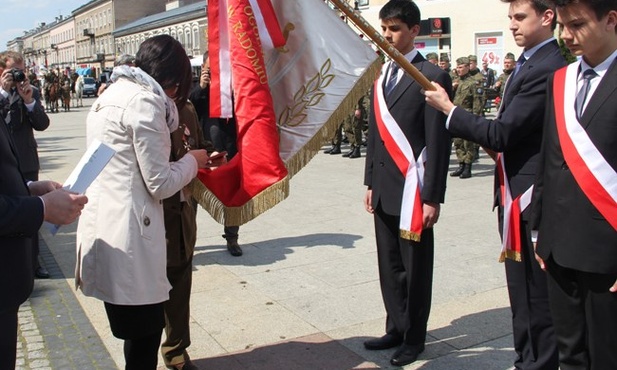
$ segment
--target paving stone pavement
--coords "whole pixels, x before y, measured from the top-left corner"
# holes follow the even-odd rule
[[[19,337],[16,369],[59,370],[81,370],[86,369],[99,370],[106,370],[117,369],[116,365],[76,298],[48,247],[44,239],[40,237],[40,258],[50,273],[50,279],[35,279],[35,288],[28,301],[21,306],[19,312]]]
[[[388,360],[394,351],[366,351],[362,344],[367,338],[383,334],[385,317],[379,286],[372,219],[361,207],[365,188],[362,184],[364,158],[352,159],[318,153],[312,161],[290,181],[290,197],[257,219],[241,227],[240,240],[245,253],[239,258],[229,256],[221,237],[222,229],[206,212],[198,211],[198,234],[194,261],[191,322],[192,345],[189,352],[195,364],[203,370],[310,370],[393,369]],[[484,154],[474,166],[474,176],[467,180],[449,178],[445,204],[435,232],[436,246],[433,299],[426,350],[408,369],[506,370],[512,368],[513,354],[507,293],[503,265],[496,262],[500,245],[492,206],[493,162]],[[55,236],[41,228],[41,258],[51,274],[50,280],[36,280],[33,295],[21,308],[18,350],[18,369],[123,369],[122,342],[111,335],[102,302],[74,291],[75,225],[68,225]],[[52,124],[48,130],[36,133],[42,165],[41,178],[64,181],[85,149],[85,116],[93,99],[84,99],[86,107],[51,115]]]

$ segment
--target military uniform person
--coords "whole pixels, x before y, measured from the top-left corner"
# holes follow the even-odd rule
[[[449,73],[450,77],[453,82],[457,79],[458,79],[458,73],[457,75],[455,68],[453,71],[451,68],[450,60],[448,56],[446,55],[442,55],[441,58],[439,65],[441,69],[442,69],[448,73]]]
[[[462,57],[457,59],[457,71],[459,75],[458,84],[455,92],[453,104],[475,114],[479,115],[483,112],[482,97],[482,89],[478,89],[478,79],[472,76],[470,72],[470,65],[468,57]],[[454,143],[457,159],[460,167],[449,175],[453,177],[457,176],[463,179],[471,177],[471,168],[476,152],[476,143],[458,138],[454,138]]]
[[[426,59],[431,63],[435,65],[438,65],[439,63],[439,59],[437,53],[431,52],[426,54]]]
[[[362,132],[364,121],[369,119],[368,118],[367,108],[370,103],[370,101],[367,94],[360,98],[354,111],[354,112],[347,117],[343,125],[346,136],[348,138],[350,146],[350,150],[343,155],[343,157],[356,158],[361,157],[360,149],[362,142]]]
[[[513,53],[507,53],[504,58],[504,67],[503,72],[497,79],[495,83],[495,88],[501,98],[503,95],[505,84],[510,75],[514,71],[516,64],[516,59]]]

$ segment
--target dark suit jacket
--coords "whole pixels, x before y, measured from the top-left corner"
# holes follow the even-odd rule
[[[537,170],[542,136],[542,128],[545,109],[547,79],[556,70],[566,64],[556,41],[545,45],[534,53],[530,59],[523,65],[515,77],[508,82],[507,90],[503,98],[501,112],[498,118],[492,121],[482,117],[474,115],[460,108],[455,109],[449,124],[449,130],[453,136],[470,140],[494,151],[504,153],[506,171],[513,199],[523,193],[533,184]],[[495,188],[495,197],[500,197],[498,180],[496,175]],[[523,218],[527,219],[529,211],[523,212]],[[496,205],[501,203],[497,200]]]
[[[538,253],[545,261],[550,255],[561,266],[587,272],[600,273],[617,273],[617,232],[598,211],[585,195],[574,178],[564,158],[558,139],[553,107],[553,97],[550,93],[547,102],[548,109],[544,129],[544,138],[538,175],[535,186],[532,207],[532,228],[538,231]],[[617,170],[617,84],[617,61],[614,61],[603,78],[594,94],[589,101],[580,122],[592,141],[613,169]],[[552,76],[548,85],[552,87]]]
[[[20,164],[22,173],[27,174],[34,173],[38,173],[40,168],[36,140],[35,141],[33,130],[42,131],[48,128],[50,121],[40,101],[40,95],[39,90],[33,87],[33,96],[35,100],[35,105],[32,112],[28,112],[22,98],[14,91],[10,93],[8,100],[0,95],[1,100],[0,105],[5,107],[8,105],[10,120],[8,126],[13,138]],[[36,179],[27,179],[31,181]]]
[[[15,308],[25,301],[31,292],[33,285],[32,252],[33,238],[38,237],[38,231],[43,222],[44,212],[42,201],[37,197],[32,197],[19,170],[19,164],[4,120],[0,117],[0,276],[0,311],[9,308]]]
[[[421,197],[424,202],[444,203],[447,173],[451,148],[450,136],[445,128],[446,116],[426,104],[424,96],[421,92],[421,86],[408,75],[404,75],[392,92],[390,97],[387,101],[390,112],[401,128],[411,145],[417,159],[423,148],[427,146],[427,160],[425,165],[424,186],[421,193]],[[372,204],[375,208],[380,202],[384,212],[393,215],[400,215],[400,211],[404,182],[404,178],[396,166],[394,161],[387,151],[377,129],[374,110],[371,111],[369,118],[369,129],[364,183],[372,190]],[[449,75],[438,67],[426,61],[419,53],[412,62],[429,80],[435,81],[446,88],[450,96],[452,83]],[[374,106],[374,94],[371,93],[371,106]]]

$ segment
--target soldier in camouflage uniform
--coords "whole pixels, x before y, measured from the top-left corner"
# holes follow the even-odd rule
[[[514,71],[516,64],[516,59],[513,53],[507,53],[504,58],[504,67],[503,72],[497,79],[495,83],[495,88],[498,92],[499,96],[502,97],[506,81],[510,75]]]
[[[437,53],[431,52],[432,53],[427,53],[426,56],[427,61],[435,65],[438,65],[439,63],[439,59]]]
[[[454,98],[454,104],[474,114],[481,115],[483,111],[482,98],[482,89],[478,89],[478,80],[471,75],[470,70],[469,57],[462,57],[457,59],[457,71],[459,76]],[[471,168],[474,158],[477,144],[473,142],[459,138],[455,138],[454,143],[457,159],[460,167],[449,175],[453,177],[457,176],[463,179],[471,177]]]
[[[452,70],[449,57],[446,55],[442,55],[439,63],[439,67],[450,75],[452,81],[454,82],[458,77],[456,70]]]
[[[478,104],[482,107],[480,115],[484,115],[484,107],[485,109],[487,99],[486,94],[486,77],[482,73],[478,67],[478,60],[476,55],[470,55],[468,56],[470,63],[470,75],[476,80],[477,96],[479,100]],[[479,159],[479,152],[480,146],[474,143],[474,163]]]
[[[343,126],[347,137],[351,146],[349,151],[342,155],[343,157],[354,158],[359,158],[361,155],[360,150],[362,143],[362,131],[364,122],[368,120],[368,107],[370,104],[370,100],[366,94],[360,98],[354,111],[345,121]]]

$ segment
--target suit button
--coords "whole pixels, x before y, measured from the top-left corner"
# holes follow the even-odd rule
[[[146,216],[143,221],[145,226],[149,226],[150,224],[150,218]]]
[[[567,163],[564,162],[561,167],[562,170],[568,170],[569,168],[567,164]]]
[[[382,168],[384,166],[384,162],[379,162],[379,164]]]

